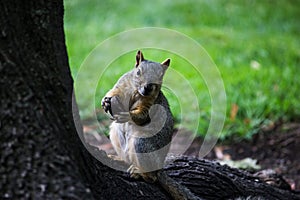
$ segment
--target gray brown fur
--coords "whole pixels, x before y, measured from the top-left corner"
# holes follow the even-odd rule
[[[119,158],[131,166],[128,170],[133,178],[137,178],[141,176],[145,181],[150,182],[158,181],[167,192],[175,199],[201,199],[194,195],[186,188],[167,176],[167,174],[160,169],[162,168],[171,143],[174,122],[172,114],[167,100],[161,91],[161,87],[164,74],[170,63],[170,58],[162,63],[159,63],[145,60],[142,53],[139,50],[136,57],[136,63],[135,68],[121,77],[115,85],[105,96],[102,101],[102,106],[104,110],[110,114],[113,121],[110,127],[110,139],[115,150]]]
[[[133,177],[140,175],[145,179],[154,177],[147,177],[151,171],[161,169],[163,166],[165,158],[168,152],[172,137],[173,131],[173,118],[167,100],[161,91],[160,91],[165,70],[169,67],[163,63],[169,64],[169,59],[162,63],[145,60],[141,52],[138,52],[136,60],[137,60],[136,67],[122,76],[115,85],[105,96],[102,102],[102,105],[105,111],[110,113],[113,121],[110,127],[110,139],[115,150],[120,158],[132,166],[130,170]],[[151,107],[157,105],[162,107]]]

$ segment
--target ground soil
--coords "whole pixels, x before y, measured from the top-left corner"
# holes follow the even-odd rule
[[[234,161],[241,160],[245,158],[250,158],[257,161],[257,164],[262,168],[259,170],[271,169],[283,178],[288,184],[292,190],[300,190],[300,123],[290,123],[278,126],[271,130],[266,131],[262,131],[254,135],[251,140],[245,140],[235,141],[235,139],[230,139],[218,143],[214,148],[205,158],[212,160],[218,160],[227,159]],[[97,134],[95,126],[91,125],[84,125],[85,139],[92,145],[104,150],[109,154],[114,154],[114,151],[107,138],[104,139]],[[198,155],[203,139],[197,136],[184,154],[191,156],[198,156]],[[181,149],[185,145],[186,137],[190,137],[191,134],[184,134],[188,132],[183,132],[180,137],[174,137],[176,138],[171,147],[171,151],[176,152],[176,149]]]

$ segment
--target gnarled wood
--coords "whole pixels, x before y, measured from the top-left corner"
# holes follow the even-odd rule
[[[228,165],[223,166],[216,162],[187,157],[179,157],[166,166],[165,170],[171,177],[189,188],[192,192],[205,199],[230,199],[238,197],[257,196],[263,197],[265,199],[299,199],[300,197],[288,190],[284,190],[267,184],[258,178],[247,172],[229,167]]]

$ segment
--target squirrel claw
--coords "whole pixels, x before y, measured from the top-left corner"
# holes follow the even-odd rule
[[[108,113],[112,116],[113,116],[111,106],[111,98],[113,97],[104,97],[101,103],[102,107],[106,113]]]
[[[131,174],[130,177],[135,179],[139,179],[140,177],[140,175],[135,173],[136,174]]]
[[[138,173],[140,173],[140,169],[134,165],[132,165],[128,168],[127,172],[131,173],[130,174],[130,177],[136,179],[140,178],[140,174]]]

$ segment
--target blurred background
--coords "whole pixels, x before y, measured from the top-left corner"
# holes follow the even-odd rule
[[[173,29],[187,35],[198,42],[206,50],[218,67],[225,85],[227,97],[227,116],[221,138],[249,138],[262,129],[272,129],[277,123],[297,121],[300,115],[300,80],[298,74],[300,65],[300,42],[299,38],[300,28],[300,1],[290,0],[281,1],[265,0],[260,1],[252,0],[243,1],[235,0],[230,1],[224,0],[191,0],[173,1],[169,0],[163,1],[156,0],[150,1],[127,1],[65,0],[65,30],[67,47],[72,74],[75,78],[79,68],[84,60],[93,49],[104,40],[120,32],[134,28],[147,27],[161,27]],[[198,135],[205,134],[209,123],[210,115],[210,98],[204,80],[194,79],[191,74],[190,81],[198,91],[200,112]],[[133,67],[135,51],[128,55],[124,55],[117,59],[113,65],[122,67],[114,67],[116,73],[110,73],[108,78],[103,87],[97,91],[96,107],[100,107],[100,100],[122,74]],[[171,66],[179,66],[180,72],[184,74],[189,74],[188,68],[181,67],[187,64],[183,59],[174,58]],[[170,97],[171,108],[176,119],[180,122],[178,103],[174,98]],[[146,57],[156,61],[157,53],[145,52]],[[91,114],[81,110],[81,117],[87,121]],[[100,111],[98,115],[98,119],[107,119]]]

